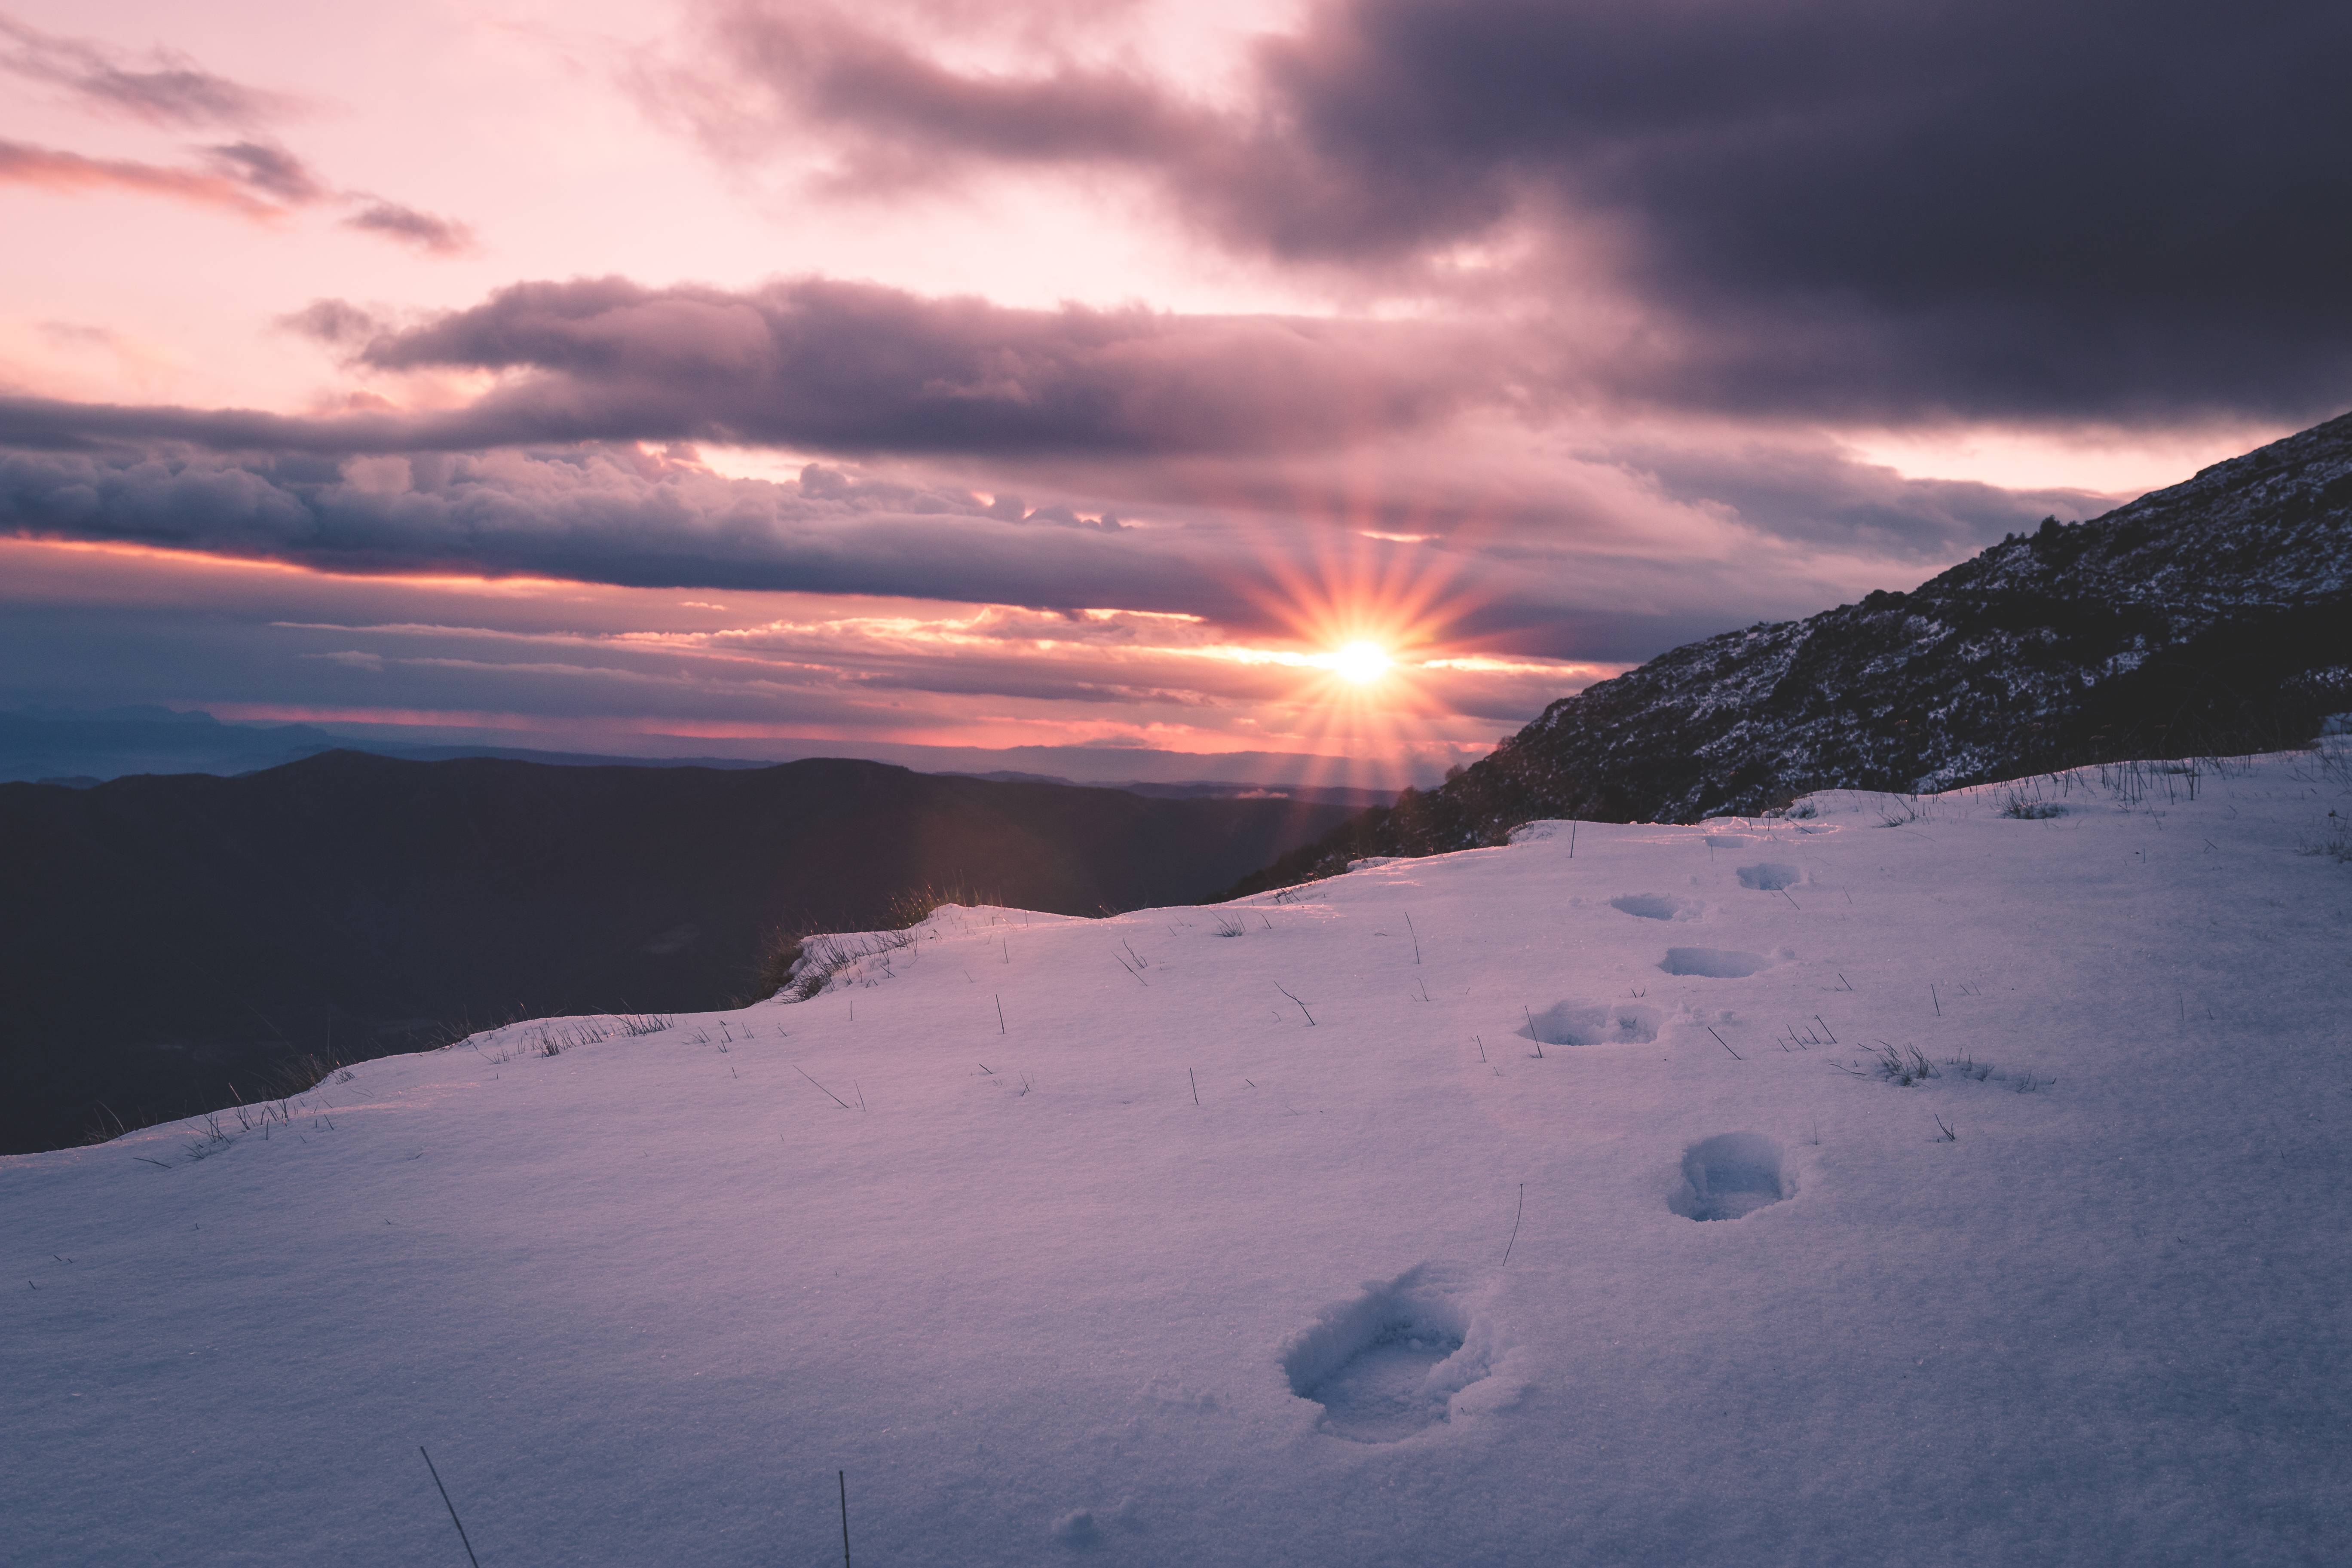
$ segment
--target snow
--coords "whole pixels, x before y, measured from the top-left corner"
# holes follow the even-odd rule
[[[840,1552],[839,1471],[858,1563],[2276,1563],[2339,1561],[2352,1513],[2352,1237],[2347,1237],[2352,868],[2316,852],[2352,811],[2341,750],[2169,772],[2150,764],[1906,800],[1829,793],[1805,816],[1682,826],[1536,825],[1509,847],[1394,862],[1243,904],[1087,921],[958,907],[837,972],[816,996],[696,1017],[526,1023],[441,1052],[369,1062],[276,1112],[149,1130],[102,1146],[0,1161],[0,1515],[16,1563],[461,1563],[465,1557],[417,1447],[427,1447],[484,1565],[824,1563]]]

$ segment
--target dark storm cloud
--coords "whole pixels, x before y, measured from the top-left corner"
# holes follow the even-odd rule
[[[298,458],[235,461],[183,455],[0,452],[0,530],[30,536],[121,542],[287,561],[326,569],[365,572],[435,571],[539,575],[643,587],[774,589],[907,596],[1072,609],[1099,605],[1193,613],[1241,609],[1212,541],[1168,535],[1144,544],[1127,532],[1032,527],[987,516],[976,496],[895,485],[800,487],[728,479],[625,448],[580,451],[557,458],[521,456],[372,458],[336,463]]]
[[[1678,323],[1688,349],[1659,369],[1662,385],[1695,402],[1857,412],[1943,403],[1962,413],[2110,412],[2185,404],[2283,411],[2335,407],[2352,365],[2352,308],[2339,281],[2352,263],[2352,97],[2340,89],[2352,53],[2352,12],[2332,5],[1940,3],[1891,7],[1860,0],[1769,8],[1727,0],[1670,5],[1368,0],[1324,12],[1306,36],[1269,55],[1268,75],[1329,178],[1393,194],[1394,237],[1415,242],[1428,182],[1515,184],[1629,225],[1641,251],[1641,291]]]
[[[1315,447],[1425,424],[1456,409],[1484,372],[1447,359],[1444,335],[1268,318],[1172,317],[1141,310],[1013,310],[970,299],[930,300],[877,286],[819,280],[781,282],[741,292],[690,288],[652,289],[610,279],[513,286],[478,307],[370,342],[360,357],[376,368],[457,367],[535,373],[477,405],[487,418],[579,421],[587,436],[689,437],[913,452],[1028,450],[1150,453]]]
[[[1254,103],[1215,113],[1139,76],[1057,61],[1026,74],[952,70],[903,38],[755,5],[720,10],[707,68],[832,131],[852,172],[950,159],[1128,166],[1150,173],[1212,234],[1280,258],[1376,270],[1408,267],[1510,223],[1547,227],[1564,255],[1601,239],[1626,249],[1619,281],[1649,315],[1641,352],[1614,355],[1622,391],[1710,407],[1888,416],[2315,413],[2339,406],[2352,375],[2352,178],[2351,7],[2304,0],[2221,6],[2185,0],[1943,0],[1894,6],[1869,0],[1757,5],[1747,0],[1336,0],[1258,51]],[[741,148],[759,128],[740,100],[701,96],[688,105],[715,137]]]
[[[613,279],[519,285],[415,329],[366,335],[355,358],[376,370],[465,369],[509,373],[511,379],[463,410],[303,419],[238,411],[100,407],[0,398],[0,443],[62,447],[102,439],[164,438],[225,448],[346,452],[458,449],[566,441],[702,439],[850,451],[1138,454],[1320,449],[1427,426],[1473,402],[1502,399],[1497,372],[1454,334],[1423,328],[1263,318],[1171,317],[1141,310],[1010,310],[974,300],[930,300],[876,286],[803,279],[740,292],[684,287],[656,290]],[[357,309],[326,300],[287,322],[348,347],[367,325]]]
[[[173,406],[95,405],[39,398],[0,396],[0,446],[69,450],[161,440],[185,442],[215,449],[332,454],[407,450],[432,444],[418,436],[412,421],[391,416],[365,415],[315,421],[247,410],[206,410]]]

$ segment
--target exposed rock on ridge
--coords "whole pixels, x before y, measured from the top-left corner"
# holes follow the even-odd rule
[[[1537,818],[1687,822],[1716,814],[1760,812],[1796,795],[1829,786],[1926,792],[2094,761],[2249,751],[2306,740],[2323,715],[2352,707],[2352,414],[2216,466],[2095,520],[2013,536],[1906,594],[1881,593],[1801,621],[1757,626],[1681,647],[1625,675],[1558,701],[1495,752],[1433,791],[1405,795],[1237,886],[1237,893],[1331,874],[1358,856],[1428,854],[1502,842],[1516,824]]]

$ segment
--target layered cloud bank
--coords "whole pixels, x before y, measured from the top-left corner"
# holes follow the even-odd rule
[[[2337,152],[2352,130],[2352,108],[2336,89],[2352,25],[2339,7],[2286,2],[2221,10],[2191,2],[1879,5],[1855,0],[1778,7],[1717,0],[1669,6],[1540,0],[1340,0],[1307,7],[1297,29],[1255,41],[1238,100],[1210,101],[1198,84],[1051,51],[1013,67],[970,66],[885,8],[733,4],[716,5],[667,90],[716,147],[747,162],[779,156],[812,132],[831,140],[840,184],[914,187],[984,167],[1110,170],[1145,180],[1212,243],[1381,278],[1445,267],[1466,246],[1517,249],[1521,265],[1473,265],[1491,288],[1601,275],[1615,296],[1623,379],[1681,404],[1838,416],[2077,415],[2261,407],[2298,417],[2344,396],[2352,319],[2337,280],[2352,236],[2352,191]]]
[[[330,578],[569,584],[602,608],[571,629],[612,659],[610,609],[633,595],[795,595],[790,662],[847,692],[896,682],[1003,700],[1005,739],[1138,703],[1130,727],[1181,749],[1322,744],[1461,748],[1584,680],[1699,634],[1902,586],[2047,513],[2073,518],[2343,405],[2352,383],[2352,205],[2332,157],[2352,121],[2330,78],[2352,24],[2320,5],[1984,7],[1316,3],[1274,29],[1199,8],[918,4],[695,5],[654,21],[588,14],[573,32],[484,12],[470,47],[506,65],[534,121],[595,127],[573,187],[597,207],[533,205],[527,181],[563,177],[562,154],[520,140],[495,96],[313,44],[209,58],[233,12],[205,13],[184,39],[85,38],[55,16],[0,20],[0,69],[27,89],[22,123],[0,120],[0,189],[71,240],[79,213],[217,215],[213,260],[275,246],[235,329],[289,372],[187,371],[168,326],[91,324],[66,283],[26,276],[41,312],[0,334],[0,525],[34,552],[72,549],[84,622],[59,621],[9,697],[51,698],[111,630],[93,574],[152,593],[161,552],[300,568],[323,605]],[[323,648],[257,624],[236,653],[196,634],[215,577],[185,575],[186,642],[118,693],[221,706],[267,687],[278,707],[524,716],[550,700],[520,655],[471,658],[482,681],[456,702],[406,643]],[[845,738],[972,741],[971,717],[727,699],[723,717],[614,677],[594,715],[615,725],[823,725]],[[1399,652],[1399,681],[1340,708],[1264,684],[1358,637]],[[950,637],[881,656],[849,627],[882,601],[1028,647],[1020,675]],[[489,127],[466,163],[396,154],[428,113]],[[1188,629],[1147,679],[1114,666],[1102,627]],[[209,270],[157,265],[140,286],[202,318]],[[1030,272],[1092,278],[1084,300],[1037,300]],[[269,623],[343,624],[282,603]],[[677,631],[645,600],[647,637]]]

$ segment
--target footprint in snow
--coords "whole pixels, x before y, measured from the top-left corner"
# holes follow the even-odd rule
[[[1051,1522],[1050,1534],[1059,1544],[1081,1552],[1089,1551],[1105,1543],[1105,1524],[1129,1525],[1133,1522],[1136,1508],[1133,1498],[1121,1498],[1116,1506],[1107,1509],[1075,1509],[1060,1514]]]
[[[1322,1406],[1321,1428],[1336,1436],[1367,1445],[1394,1442],[1449,1420],[1456,1396],[1487,1378],[1490,1369],[1484,1340],[1445,1277],[1424,1264],[1327,1310],[1318,1322],[1294,1338],[1280,1358],[1294,1395]]]
[[[1801,868],[1784,863],[1766,862],[1736,868],[1741,886],[1755,890],[1778,891],[1799,884],[1804,879]]]
[[[1627,894],[1609,900],[1611,907],[1628,915],[1659,921],[1694,921],[1702,917],[1703,906],[1694,901],[1651,894]]]
[[[1669,1207],[1675,1213],[1695,1221],[1735,1220],[1793,1195],[1797,1186],[1778,1142],[1759,1133],[1736,1132],[1711,1137],[1692,1145],[1683,1156],[1680,1182],[1669,1198]]]
[[[1772,965],[1776,960],[1765,955],[1744,951],[1691,947],[1671,947],[1658,967],[1669,974],[1718,978],[1739,978],[1752,975]]]
[[[1559,1001],[1541,1013],[1531,1014],[1532,1033],[1525,1026],[1516,1033],[1546,1045],[1578,1047],[1603,1045],[1648,1043],[1656,1039],[1660,1016],[1655,1009],[1635,1003],[1603,1003]]]

